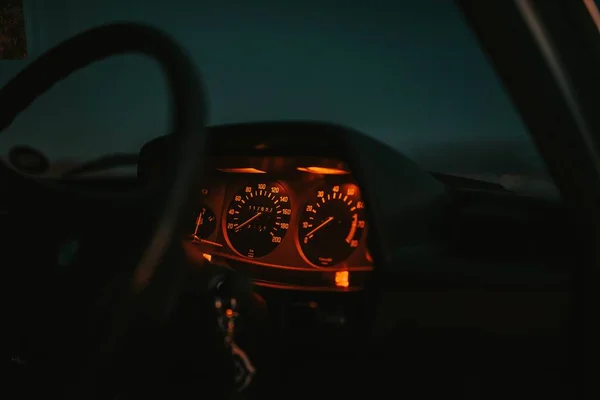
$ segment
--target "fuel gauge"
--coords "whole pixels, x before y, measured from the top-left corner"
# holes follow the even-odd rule
[[[210,236],[215,231],[217,222],[215,213],[208,207],[204,205],[201,205],[196,208],[193,214],[192,221],[189,226],[188,230],[190,239],[194,241],[199,241]]]

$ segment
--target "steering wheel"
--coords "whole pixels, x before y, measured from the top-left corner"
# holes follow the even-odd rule
[[[163,32],[152,27],[131,23],[119,23],[88,30],[62,43],[32,62],[0,90],[0,130],[9,126],[19,113],[56,83],[80,68],[113,55],[128,53],[142,53],[157,61],[166,75],[171,94],[173,151],[166,166],[166,180],[160,188],[148,188],[126,193],[101,193],[65,186],[58,182],[23,176],[0,162],[0,183],[11,190],[3,194],[11,212],[19,214],[24,226],[34,222],[38,226],[49,227],[44,241],[35,241],[30,254],[20,254],[32,262],[52,262],[54,256],[69,243],[74,244],[75,255],[63,263],[74,273],[86,269],[87,282],[69,282],[78,294],[87,294],[92,277],[100,276],[109,269],[118,273],[111,278],[116,295],[111,296],[111,315],[101,328],[95,327],[93,338],[65,340],[61,345],[74,346],[70,354],[77,356],[74,369],[82,373],[77,385],[71,385],[69,393],[79,397],[96,397],[97,393],[115,395],[110,390],[99,391],[100,386],[115,388],[118,384],[113,372],[121,359],[118,353],[128,346],[126,342],[135,326],[153,329],[168,320],[181,288],[185,273],[178,249],[181,242],[177,234],[187,209],[191,191],[197,188],[203,172],[202,156],[205,146],[206,100],[198,73],[191,60],[177,43]],[[69,317],[86,325],[90,310],[80,306],[76,311],[71,311]],[[50,249],[54,255],[41,257],[41,247]],[[95,273],[96,267],[105,271]]]

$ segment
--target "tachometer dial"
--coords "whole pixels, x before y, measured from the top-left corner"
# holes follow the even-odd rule
[[[189,237],[194,241],[200,241],[200,239],[206,238],[212,234],[216,228],[216,224],[217,222],[215,214],[210,208],[204,205],[201,205],[195,209],[192,215],[192,220],[188,227]]]
[[[364,204],[361,199],[359,188],[353,184],[343,184],[317,190],[315,198],[307,202],[300,218],[299,227],[299,244],[304,257],[312,264],[322,267],[333,266],[346,260],[358,246],[365,227],[364,210]]]
[[[236,193],[226,212],[225,225],[226,237],[232,249],[244,256],[252,258],[262,257],[270,253],[280,244],[288,230],[291,213],[289,194],[280,183],[257,183],[259,184],[246,186]]]

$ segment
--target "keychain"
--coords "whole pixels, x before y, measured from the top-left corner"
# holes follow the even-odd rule
[[[237,312],[237,300],[231,297],[226,303],[219,297],[215,297],[215,307],[218,317],[217,319],[218,325],[224,334],[224,342],[226,347],[230,349],[233,358],[235,369],[235,385],[238,393],[243,391],[251,382],[255,374],[255,368],[247,355],[237,344],[234,339],[235,333],[235,323],[236,319],[239,315]]]

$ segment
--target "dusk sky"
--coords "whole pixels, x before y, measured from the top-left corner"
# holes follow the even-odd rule
[[[275,1],[105,0],[24,0],[30,59],[26,61],[0,61],[0,84],[4,84],[28,62],[55,44],[85,29],[111,21],[128,20],[145,22],[164,29],[176,37],[192,55],[205,79],[209,98],[211,124],[276,119],[315,119],[341,123],[365,132],[398,149],[430,169],[452,172],[532,172],[544,168],[516,112],[456,6],[449,0],[394,1],[378,0],[348,2],[331,0]],[[167,132],[168,102],[163,79],[157,66],[141,56],[122,56],[93,65],[62,82],[41,98],[0,137],[0,154],[17,144],[32,144],[53,158],[90,158],[116,152],[137,152],[143,143]]]

